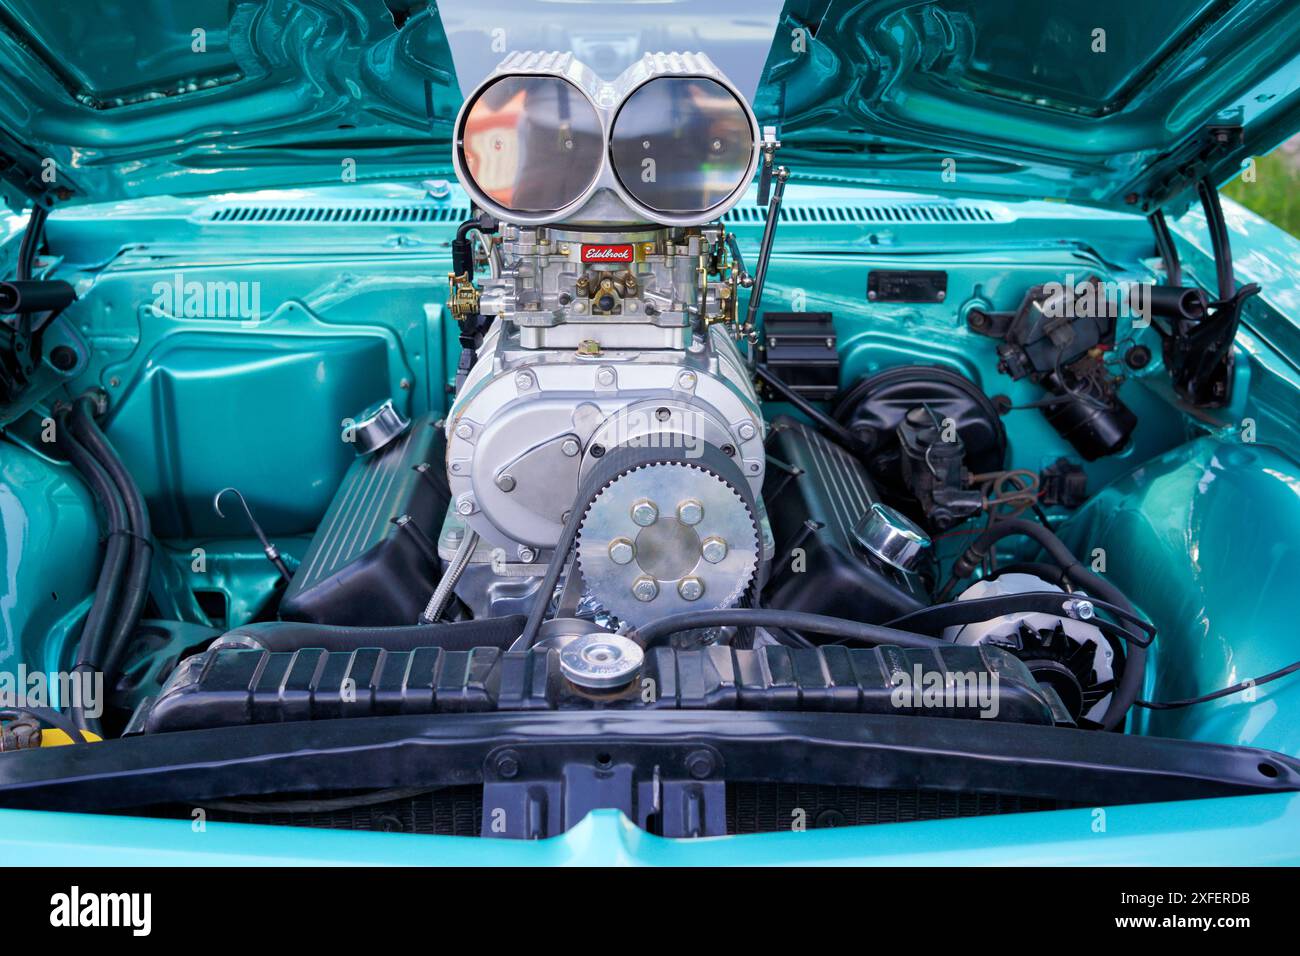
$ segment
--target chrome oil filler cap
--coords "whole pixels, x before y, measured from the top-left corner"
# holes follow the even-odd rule
[[[902,571],[913,571],[922,552],[932,544],[929,535],[911,520],[890,506],[876,502],[854,529],[854,537],[865,550],[887,564]]]
[[[372,406],[358,416],[351,428],[354,448],[358,456],[368,455],[386,446],[405,432],[411,424],[397,411],[391,399],[387,399]]]

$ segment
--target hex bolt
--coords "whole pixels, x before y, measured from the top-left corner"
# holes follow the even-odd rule
[[[473,427],[468,423],[461,422],[455,429],[455,434],[462,439],[470,439],[473,435]]]
[[[688,576],[683,578],[678,582],[677,589],[680,596],[687,601],[694,601],[700,599],[704,593],[704,583],[700,578],[693,576]]]
[[[514,778],[519,772],[520,768],[518,756],[514,751],[504,751],[494,759],[494,770],[499,777],[506,779]]]
[[[659,590],[657,582],[652,578],[648,576],[640,576],[632,583],[632,592],[634,597],[638,600],[644,602],[648,602],[652,601],[658,596]]]
[[[693,390],[697,381],[697,377],[695,373],[690,371],[682,371],[679,375],[677,380],[679,387],[685,390]]]
[[[747,441],[753,438],[756,434],[756,430],[754,426],[751,422],[746,421],[741,423],[737,429],[739,437],[743,441]]]
[[[1069,599],[1064,602],[1064,611],[1071,617],[1080,620],[1091,620],[1095,615],[1095,607],[1092,602],[1084,599]]]
[[[508,493],[514,490],[516,483],[515,479],[509,473],[502,473],[496,478],[495,485],[502,491]]]
[[[616,379],[614,371],[607,367],[602,367],[597,371],[596,380],[599,385],[607,387],[613,385]]]
[[[527,372],[520,372],[515,375],[514,380],[517,388],[521,390],[528,390],[533,388],[535,383],[533,375]]]
[[[579,454],[581,447],[579,443],[576,439],[570,438],[563,441],[561,447],[562,453],[568,457],[573,457]]]
[[[716,564],[722,561],[728,553],[728,544],[721,536],[709,536],[701,543],[701,555],[709,563]]]
[[[685,762],[686,769],[692,778],[702,780],[713,774],[715,767],[715,761],[711,753],[704,750],[698,750],[688,755]]]
[[[704,513],[703,505],[699,500],[691,498],[681,501],[677,507],[677,517],[682,524],[693,526],[697,524],[703,519]]]
[[[457,513],[463,516],[467,516],[473,514],[476,506],[473,496],[468,494],[463,494],[457,499],[456,508]]]
[[[635,550],[633,542],[625,537],[619,537],[612,540],[609,545],[608,551],[610,559],[616,564],[621,565],[629,564],[635,556]]]
[[[631,511],[631,516],[634,523],[641,527],[647,527],[655,523],[658,518],[659,512],[656,504],[648,499],[640,499],[633,504]]]
[[[517,555],[521,563],[529,564],[533,563],[537,557],[537,552],[531,547],[522,544],[517,550]]]

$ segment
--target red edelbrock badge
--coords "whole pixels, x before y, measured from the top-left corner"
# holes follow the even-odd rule
[[[602,245],[587,245],[583,244],[581,252],[581,262],[586,263],[632,263],[634,259],[634,247],[630,244]]]

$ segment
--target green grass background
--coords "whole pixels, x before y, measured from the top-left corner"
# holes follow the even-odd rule
[[[1239,177],[1222,188],[1222,193],[1295,236],[1300,236],[1300,157],[1285,146],[1256,161],[1256,182],[1245,182]]]

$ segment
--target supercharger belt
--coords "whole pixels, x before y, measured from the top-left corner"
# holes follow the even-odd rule
[[[610,449],[586,478],[560,536],[520,643],[529,647],[534,641],[553,592],[576,544],[578,551],[578,567],[600,602],[621,619],[635,625],[682,610],[729,607],[738,601],[755,578],[762,555],[757,505],[752,490],[735,462],[712,445],[682,447],[619,447]]]

